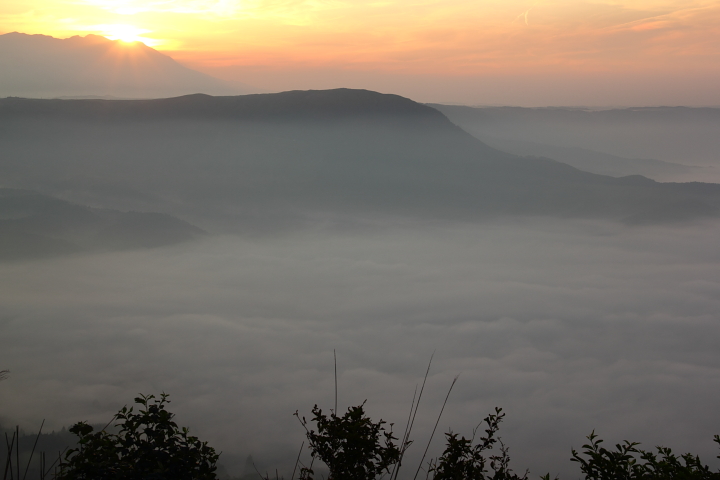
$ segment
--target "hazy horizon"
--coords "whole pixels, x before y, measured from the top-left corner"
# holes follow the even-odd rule
[[[89,0],[80,3],[57,0],[8,0],[0,8],[0,33],[20,32],[66,38],[75,35],[95,34],[123,41],[141,41],[193,69],[227,80],[242,82],[267,91],[347,87],[362,88],[403,95],[420,102],[533,106],[552,105],[631,106],[664,105],[720,105],[720,94],[715,86],[720,79],[717,42],[720,7],[713,1],[654,0],[527,2],[523,0],[479,3],[462,0],[416,4],[401,0],[370,4],[347,1],[318,3],[301,0],[289,2],[261,1],[256,2],[175,0],[159,2]]]
[[[155,90],[137,95],[118,95],[110,89],[99,91],[93,86],[84,90],[75,86],[74,90],[59,94],[43,91],[34,94],[26,88],[36,82],[37,75],[13,81],[25,85],[19,96],[44,97],[97,95],[124,98],[148,98],[167,97],[193,93],[223,94],[272,93],[294,90],[320,90],[338,88],[358,88],[401,95],[422,103],[476,106],[620,108],[667,106],[712,107],[720,106],[720,94],[714,86],[720,81],[720,73],[666,72],[624,72],[620,74],[608,72],[566,72],[538,71],[531,75],[524,73],[506,73],[495,71],[482,75],[395,72],[343,66],[315,66],[223,65],[203,63],[198,56],[191,56],[179,51],[156,49],[161,53],[177,61],[179,65],[226,83],[198,88]],[[115,38],[116,49],[128,51],[121,56],[133,55],[134,45]],[[0,81],[0,96],[18,96],[17,90],[3,93],[3,85]],[[30,35],[44,35],[43,32],[18,32]],[[98,72],[107,68],[102,65],[95,65]],[[68,40],[79,35],[55,38]],[[15,74],[23,73],[16,69]]]

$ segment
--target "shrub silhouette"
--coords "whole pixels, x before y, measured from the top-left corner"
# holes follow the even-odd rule
[[[397,479],[397,468],[391,472],[391,467],[398,466],[404,452],[412,441],[407,440],[398,446],[391,431],[385,431],[382,420],[376,423],[365,415],[364,404],[350,408],[342,418],[332,413],[328,416],[315,405],[312,412],[317,431],[308,428],[308,422],[295,413],[305,429],[313,460],[317,458],[324,462],[330,470],[328,480],[372,480],[390,473],[390,480]],[[572,461],[579,463],[585,480],[720,480],[720,472],[715,472],[701,462],[698,456],[689,453],[678,456],[669,448],[658,446],[656,453],[638,448],[639,443],[626,441],[609,451],[600,445],[604,442],[593,432],[587,437],[590,443],[583,445],[582,454],[572,449]],[[483,420],[485,434],[475,442],[478,425],[469,439],[451,431],[446,434],[446,446],[441,456],[427,463],[426,479],[434,480],[528,480],[528,471],[519,477],[510,467],[510,457],[507,448],[498,437],[499,427],[505,415],[500,407]],[[312,465],[301,469],[300,480],[315,480]],[[720,445],[720,436],[716,435],[713,440]],[[550,474],[546,474],[540,479],[551,480]]]
[[[118,434],[108,433],[105,429],[95,432],[93,427],[82,421],[71,427],[70,431],[79,437],[78,447],[68,451],[56,478],[60,480],[203,480],[215,480],[216,463],[219,456],[214,449],[190,434],[187,428],[179,428],[173,420],[174,415],[166,410],[168,395],[163,393],[158,400],[153,395],[136,397],[135,402],[139,407],[137,412],[125,406],[113,418],[119,430]]]
[[[509,460],[508,449],[496,435],[499,430],[499,425],[505,415],[500,408],[496,408],[495,413],[487,416],[483,421],[487,426],[484,436],[479,439],[479,443],[473,445],[478,426],[469,440],[464,437],[458,438],[458,434],[451,432],[446,433],[446,448],[440,457],[429,464],[428,475],[435,480],[483,480],[487,479],[500,480],[527,480],[527,471],[522,478],[513,473],[509,466]],[[496,443],[500,443],[500,453],[485,458],[485,453],[490,451]],[[487,465],[492,469],[492,474],[488,475]]]
[[[329,480],[373,480],[379,475],[390,472],[390,468],[400,460],[401,448],[394,441],[398,439],[392,435],[392,425],[388,432],[383,425],[387,424],[382,419],[376,423],[366,416],[363,404],[351,408],[340,418],[333,411],[328,417],[316,404],[312,410],[313,417],[311,421],[316,424],[317,431],[308,428],[308,422],[296,412],[297,416],[305,430],[313,460],[318,458],[329,467]],[[310,467],[302,467],[300,474],[300,480],[314,480],[314,473],[311,463]]]
[[[78,437],[78,447],[68,450],[55,476],[55,480],[216,480],[216,463],[219,456],[212,447],[190,435],[187,428],[181,428],[173,421],[174,415],[166,410],[168,395],[163,393],[158,400],[152,395],[135,397],[138,410],[124,406],[114,417],[116,433],[107,432],[108,426],[98,431],[83,421],[73,425],[69,431]],[[350,407],[343,416],[337,416],[332,409],[328,416],[316,404],[312,410],[313,418],[309,421],[295,413],[305,430],[312,459],[310,466],[301,468],[299,480],[316,480],[312,462],[318,458],[329,468],[328,480],[371,480],[388,476],[388,480],[397,480],[403,456],[412,442],[409,438],[414,413],[410,416],[402,442],[393,436],[392,425],[382,420],[375,422],[366,415],[363,404]],[[639,449],[639,443],[626,441],[609,450],[602,446],[603,441],[593,431],[579,453],[573,448],[571,461],[577,462],[585,480],[720,480],[720,471],[713,471],[694,454],[675,455],[670,448],[656,446],[656,452]],[[446,446],[441,456],[427,463],[426,480],[528,480],[528,471],[521,477],[512,472],[508,450],[497,434],[505,414],[497,407],[494,413],[487,416],[469,439],[452,432],[446,433]],[[19,432],[6,442],[8,449],[3,478],[25,478],[30,464],[22,477],[19,462]],[[46,478],[54,464],[47,469],[42,456],[41,478]],[[476,440],[476,433],[484,423],[485,435]],[[714,441],[720,446],[720,436],[714,435]],[[413,399],[413,408],[416,413],[418,403]],[[540,479],[551,480],[547,473]],[[14,453],[16,461],[10,462]]]
[[[604,442],[593,432],[587,438],[590,442],[582,446],[584,457],[573,448],[571,461],[578,462],[582,472],[587,480],[675,480],[720,480],[720,472],[712,472],[708,466],[702,464],[698,456],[688,453],[678,456],[674,454],[670,448],[660,446],[656,447],[657,454],[637,448],[639,443],[626,441],[615,446],[615,450],[608,450],[600,445]],[[715,435],[714,441],[720,445],[720,436]]]

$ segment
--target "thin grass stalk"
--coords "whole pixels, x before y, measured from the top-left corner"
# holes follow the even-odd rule
[[[7,480],[8,471],[9,471],[12,479],[12,454],[15,442],[15,435],[13,431],[12,441],[8,440],[7,432],[5,435],[7,449],[7,453],[8,457],[7,456],[4,472],[3,480]]]
[[[410,423],[412,416],[413,410],[415,406],[415,402],[417,398],[418,389],[418,385],[416,384],[410,410],[409,411],[408,417],[406,422],[406,426],[403,435],[403,442],[409,438],[409,431]]]
[[[116,420],[117,416],[117,415],[118,414],[114,415],[110,421],[104,426],[102,430],[103,432]]]
[[[395,470],[395,480],[397,480],[397,476],[399,475],[399,471],[405,452],[409,446],[406,443],[410,436],[415,420],[419,407],[420,401],[422,397],[431,366],[434,357],[435,351],[431,355],[422,384],[417,400],[410,424],[407,430],[398,464],[399,465]]]
[[[16,464],[17,476],[17,480],[20,480],[20,472],[19,451],[19,427],[20,426],[16,425],[16,439],[17,437],[16,446]]]
[[[266,474],[265,477],[263,477],[253,460],[253,467],[261,479],[266,480],[266,479],[269,480],[269,475],[266,470]]]
[[[291,480],[294,480],[294,476],[298,465],[300,461],[300,457],[304,446],[304,440],[301,445],[301,447],[297,457],[296,461],[291,478]]]
[[[425,385],[427,380],[435,352],[433,352],[429,361],[421,388],[415,408],[415,412],[414,412],[408,433],[408,437],[414,425],[415,420],[419,406],[424,390]]]
[[[337,370],[337,364],[336,351],[334,348],[333,352],[334,356],[334,368],[335,390],[335,409],[334,413],[337,417],[338,413],[338,391]]]
[[[57,469],[57,466],[62,464],[62,460],[61,455],[65,453],[69,447],[65,447],[62,452],[58,452],[58,458],[44,471],[43,478],[45,478],[45,476],[49,475],[50,471],[50,470]],[[57,477],[57,473],[55,473],[54,476]]]
[[[34,455],[35,450],[37,446],[37,444],[41,435],[42,429],[44,425],[45,420],[43,419],[42,423],[37,435],[29,458],[26,467],[23,477],[23,480],[25,480],[28,471],[30,466],[31,461]]]
[[[453,380],[447,394],[441,409],[430,437],[422,458],[419,465],[413,480],[416,480],[419,473],[422,467],[422,463],[426,456],[440,420],[448,400],[451,392],[459,376],[458,374]]]
[[[403,454],[407,447],[406,441],[407,441],[409,435],[408,431],[417,395],[417,385],[416,385],[412,401],[411,406],[406,423],[406,426],[402,438],[401,449],[400,456],[397,463],[393,467],[393,469],[390,475],[390,480],[393,480],[394,476],[396,479],[396,473],[399,469],[401,467]]]

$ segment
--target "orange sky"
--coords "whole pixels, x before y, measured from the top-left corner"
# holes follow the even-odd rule
[[[59,0],[2,0],[0,7],[0,32],[42,33],[62,38],[78,34],[96,33],[113,38],[138,39],[193,67],[225,78],[252,79],[253,72],[310,72],[371,72],[395,78],[447,78],[618,75],[690,76],[698,80],[720,74],[720,1],[690,0],[549,1],[491,0]]]

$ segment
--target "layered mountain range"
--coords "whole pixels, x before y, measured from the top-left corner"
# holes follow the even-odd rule
[[[589,173],[547,158],[515,156],[490,147],[452,123],[438,110],[398,96],[359,90],[340,89],[226,97],[195,95],[159,100],[41,100],[8,98],[0,101],[0,173],[6,186],[31,189],[95,207],[162,212],[178,216],[209,230],[295,227],[317,218],[407,217],[444,220],[477,221],[509,215],[519,216],[536,215],[579,218],[602,218],[631,223],[677,222],[720,215],[720,185],[696,183],[659,183],[641,176],[613,177]]]
[[[544,156],[567,163],[583,170],[614,176],[640,174],[660,181],[681,181],[696,180],[720,182],[720,137],[716,134],[720,129],[720,108],[658,107],[601,109],[549,107],[543,108],[501,107],[476,107],[430,104],[446,115],[450,120],[489,145],[514,154]]]

